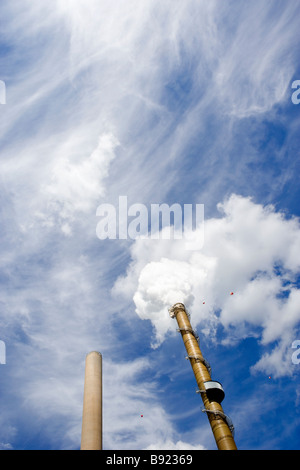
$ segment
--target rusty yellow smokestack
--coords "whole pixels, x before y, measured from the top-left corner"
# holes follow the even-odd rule
[[[81,440],[81,450],[102,450],[102,355],[96,351],[92,351],[86,356],[85,371],[84,393],[83,404],[82,429]]]
[[[170,308],[169,311],[171,318],[176,318],[181,335],[194,373],[204,406],[204,411],[207,415],[214,435],[217,446],[219,450],[237,450],[233,435],[233,428],[229,419],[225,414],[222,408],[221,403],[225,395],[222,387],[219,382],[212,381],[210,374],[210,367],[203,357],[198,343],[198,339],[190,323],[189,316],[183,304],[177,303]]]

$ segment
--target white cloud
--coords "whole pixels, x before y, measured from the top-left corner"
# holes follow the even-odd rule
[[[255,7],[248,5],[244,8],[238,22],[233,16],[228,23],[228,35],[225,41],[220,46],[220,60],[214,77],[214,81],[218,96],[226,108],[228,114],[241,118],[269,111],[276,104],[282,101],[286,94],[295,65],[289,59],[289,48],[288,44],[292,44],[293,40],[292,26],[296,18],[296,5],[291,3],[287,4],[283,11],[274,9],[273,1],[264,3],[256,3]]]
[[[100,135],[105,136],[104,127],[112,129],[113,140],[121,144],[123,151],[122,160],[114,165],[114,172],[110,182],[109,195],[131,194],[135,203],[138,198],[152,199],[154,194],[161,198],[172,186],[177,174],[168,170],[183,159],[190,141],[204,129],[206,122],[204,116],[217,105],[223,115],[229,113],[238,117],[268,110],[281,99],[293,73],[294,64],[292,54],[285,54],[291,47],[298,26],[294,12],[295,6],[290,2],[281,15],[279,11],[270,16],[271,4],[261,6],[258,2],[246,7],[221,28],[219,24],[226,12],[220,2],[189,1],[184,3],[144,1],[142,5],[135,0],[129,2],[87,1],[66,2],[57,0],[51,9],[26,1],[20,6],[22,14],[12,5],[5,10],[9,19],[4,18],[5,33],[10,41],[17,44],[19,54],[25,53],[23,44],[31,41],[30,59],[21,80],[8,85],[11,105],[6,106],[2,138],[13,129],[17,128],[9,149],[4,149],[1,170],[9,187],[14,190],[19,221],[22,227],[32,226],[24,214],[36,212],[44,226],[52,227],[57,221],[40,204],[49,202],[46,197],[52,196],[52,210],[70,218],[74,208],[86,209],[95,196],[103,194],[101,171],[107,172],[107,164],[103,161],[102,170],[91,146]],[[189,93],[195,92],[196,98],[180,117],[164,97],[169,89],[173,89],[178,74],[187,73],[190,79]],[[36,38],[40,33],[49,39],[44,54],[40,54]],[[221,125],[218,142],[223,142],[229,131]],[[28,113],[33,115],[35,134],[30,133]],[[72,231],[70,225],[60,222],[63,232],[68,236]],[[227,169],[220,163],[221,178],[226,181]],[[58,35],[47,36],[47,32],[59,29],[62,33]],[[261,14],[256,19],[258,6]],[[210,154],[207,161],[216,158]],[[42,16],[43,22],[36,20]]]
[[[204,446],[200,445],[198,445],[194,446],[188,443],[180,441],[174,442],[170,441],[172,440],[168,440],[164,442],[159,442],[155,444],[149,446],[144,450],[193,450],[191,451],[200,450],[206,450]]]
[[[87,157],[74,162],[68,156],[64,157],[61,150],[60,157],[53,166],[51,177],[51,183],[44,189],[47,197],[48,192],[49,196],[48,205],[59,211],[59,216],[63,219],[74,219],[78,212],[88,213],[105,194],[105,181],[108,175],[110,162],[115,158],[115,149],[118,143],[112,134],[104,134],[100,138],[96,149]]]
[[[138,378],[149,370],[150,364],[148,360],[143,358],[138,358],[130,363],[126,362],[113,363],[107,360],[105,364],[104,391],[105,408],[104,409],[104,425],[105,449],[139,449],[144,448],[152,442],[159,440],[163,441],[174,434],[174,431],[171,419],[157,400],[155,391],[156,387],[154,383],[146,379],[140,381]]]
[[[13,450],[13,448],[11,444],[7,443],[1,443],[0,441],[0,450]]]
[[[165,334],[172,329],[173,324],[166,312],[166,306],[170,306],[177,302],[181,302],[188,306],[193,304],[194,297],[193,293],[195,285],[198,283],[205,282],[206,274],[205,270],[192,265],[186,262],[172,260],[163,258],[158,262],[149,262],[142,271],[139,277],[137,290],[133,298],[137,312],[142,319],[150,319],[155,326],[157,347],[163,339]]]
[[[159,241],[152,241],[153,251],[149,250],[149,241],[136,241],[132,251],[133,260],[125,278],[120,278],[115,285],[113,292],[131,294],[136,307],[136,313],[143,319],[151,320],[155,329],[155,346],[159,345],[164,339],[167,333],[175,329],[174,325],[168,317],[168,307],[177,302],[183,302],[192,312],[192,322],[213,336],[218,323],[222,324],[229,335],[225,342],[233,338],[241,338],[255,334],[261,337],[262,344],[267,345],[286,336],[290,338],[300,319],[298,307],[299,291],[295,283],[300,267],[300,225],[297,219],[286,219],[284,214],[275,211],[273,207],[256,204],[250,199],[233,195],[217,207],[223,214],[221,218],[205,220],[205,239],[203,248],[197,252],[184,251],[178,241],[169,241],[168,247],[165,251]],[[275,356],[267,355],[255,368],[263,370]],[[289,340],[285,340],[277,350],[277,355],[285,355]],[[281,361],[274,367],[279,375],[284,372]],[[290,367],[286,367],[285,372],[290,372]]]
[[[12,421],[10,414],[9,413],[8,406],[4,408],[1,414],[0,421],[1,426],[0,437],[0,450],[11,450],[13,449],[13,445],[11,443],[14,439],[16,436],[18,431],[16,426],[12,424],[13,419]]]

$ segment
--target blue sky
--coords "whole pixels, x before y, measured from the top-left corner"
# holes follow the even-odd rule
[[[114,2],[90,0],[57,0],[52,3],[1,1],[0,78],[6,86],[6,104],[0,104],[0,184],[1,204],[0,339],[6,346],[6,364],[0,364],[0,449],[79,449],[80,443],[85,354],[98,349],[104,357],[104,449],[215,449],[215,445],[190,366],[176,324],[167,314],[172,303],[183,301],[191,313],[191,322],[199,333],[202,352],[212,366],[212,377],[222,383],[226,394],[223,407],[234,423],[238,449],[299,449],[300,364],[292,363],[292,343],[300,338],[300,273],[299,146],[300,106],[291,102],[293,80],[300,80],[299,28],[300,2],[293,0],[234,1],[118,0]],[[127,196],[129,205],[143,204],[150,210],[151,204],[205,204],[204,243],[196,250],[187,250],[182,240],[98,240],[96,209],[105,202],[117,206],[120,196]]]

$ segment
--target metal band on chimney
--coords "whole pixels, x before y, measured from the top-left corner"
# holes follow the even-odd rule
[[[190,356],[186,356],[187,361],[189,359],[195,359],[197,362],[197,360],[203,363],[209,372],[210,375],[211,373],[211,367],[207,360],[202,356],[198,356],[188,355]]]
[[[233,436],[234,436],[234,426],[230,417],[223,412],[216,410],[203,409],[200,411],[207,413],[211,413],[215,415],[215,416],[219,416],[223,419],[224,419],[230,430]]]
[[[195,330],[192,329],[194,328],[178,328],[177,330],[178,332],[185,331],[190,333],[193,334],[193,335],[197,341],[198,343],[199,341],[199,337]]]

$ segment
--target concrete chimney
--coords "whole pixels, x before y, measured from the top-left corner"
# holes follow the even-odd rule
[[[81,450],[102,450],[102,355],[96,351],[91,351],[86,357],[83,408],[82,424],[81,445]]]
[[[231,421],[225,414],[222,408],[221,403],[225,395],[222,385],[218,382],[212,380],[210,374],[210,366],[203,357],[199,345],[197,336],[191,325],[188,313],[182,303],[177,303],[170,308],[169,311],[171,318],[176,318],[181,335],[188,355],[187,357],[190,361],[196,380],[198,387],[198,391],[201,395],[204,406],[203,411],[207,414],[216,443],[219,450],[237,450],[233,435],[233,429]]]

